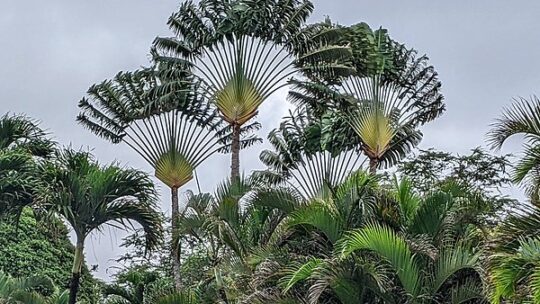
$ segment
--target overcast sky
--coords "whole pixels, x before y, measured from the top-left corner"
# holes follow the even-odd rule
[[[148,63],[148,50],[155,36],[170,36],[166,24],[167,18],[179,5],[178,0],[98,0],[88,1],[61,0],[39,1],[2,0],[0,14],[0,115],[6,112],[24,113],[42,122],[60,144],[90,147],[101,162],[119,160],[125,164],[151,172],[150,168],[132,151],[122,146],[114,146],[97,137],[76,124],[77,103],[91,84],[113,77],[120,70],[132,70]],[[425,135],[421,147],[463,153],[477,146],[483,146],[488,126],[514,96],[530,97],[540,86],[540,40],[539,1],[479,1],[412,1],[314,0],[316,10],[310,21],[318,21],[328,15],[335,21],[346,25],[364,21],[374,28],[382,26],[388,29],[391,37],[428,55],[442,80],[447,110],[444,116],[422,128]],[[108,278],[115,263],[111,261],[122,252],[117,246],[123,234],[117,231],[94,237],[87,244],[86,256],[89,264],[99,264],[98,277]],[[267,131],[277,126],[289,106],[285,100],[286,90],[273,95],[262,107],[259,118],[264,127],[260,134],[264,138]],[[228,157],[213,157],[198,171],[204,191],[211,191],[215,185],[228,175]],[[258,155],[264,144],[243,152],[241,157],[242,169],[248,172],[254,168],[259,168]],[[515,152],[519,147],[519,140],[513,140],[502,152]],[[164,190],[161,207],[168,212],[169,194]]]

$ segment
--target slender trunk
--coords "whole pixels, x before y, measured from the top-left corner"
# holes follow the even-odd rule
[[[241,126],[234,123],[232,132],[231,155],[231,179],[232,181],[237,180],[240,178],[240,162],[239,158],[240,150],[240,134]]]
[[[78,238],[77,242],[74,255],[74,259],[72,271],[72,276],[69,285],[70,292],[69,297],[69,304],[75,304],[77,299],[77,295],[79,288],[81,273],[82,265],[84,257],[83,253],[84,247],[84,240],[79,240]]]
[[[229,303],[225,289],[223,285],[222,275],[221,274],[221,270],[214,268],[214,272],[218,289],[218,292],[220,297],[224,304],[229,304]]]
[[[229,304],[229,302],[224,288],[222,286],[219,290],[220,297],[224,304]]]
[[[377,173],[377,169],[379,162],[380,161],[376,158],[370,158],[369,163],[369,170],[370,174],[375,175]]]
[[[172,239],[171,248],[171,253],[172,269],[175,287],[177,291],[180,291],[181,287],[180,260],[180,246],[178,234],[178,224],[180,213],[179,215],[178,187],[171,187],[172,209],[172,224],[171,241]]]

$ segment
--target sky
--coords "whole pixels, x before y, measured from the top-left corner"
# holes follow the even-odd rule
[[[114,161],[152,173],[151,168],[134,152],[122,145],[113,145],[93,135],[75,122],[78,111],[77,104],[90,85],[112,77],[120,71],[130,71],[149,64],[149,47],[156,36],[171,36],[166,24],[168,18],[179,6],[179,0],[95,0],[91,1],[73,0],[28,1],[3,0],[0,12],[0,116],[7,112],[25,114],[40,121],[60,145],[91,149],[99,161],[105,163]],[[428,55],[442,82],[447,110],[442,117],[422,128],[424,139],[420,147],[465,154],[474,147],[484,146],[489,125],[516,96],[530,97],[540,89],[540,41],[538,14],[540,7],[540,1],[467,0],[453,1],[412,0],[407,1],[327,0],[314,0],[315,11],[310,20],[316,22],[329,15],[335,22],[346,25],[365,21],[374,28],[383,27],[388,29],[391,37]],[[118,247],[125,232],[107,230],[102,234],[92,236],[86,244],[86,258],[89,265],[99,264],[96,276],[108,280],[118,265],[113,261],[124,251]],[[287,90],[280,90],[262,105],[258,120],[264,125],[259,135],[265,138],[268,131],[278,126],[280,120],[290,107],[286,100]],[[203,191],[210,191],[227,176],[229,168],[228,156],[215,156],[204,163],[198,172]],[[265,143],[241,152],[242,170],[247,173],[262,167],[258,159],[259,152],[269,146]],[[520,150],[520,138],[509,140],[501,153],[513,153]],[[161,209],[168,213],[170,197],[166,188],[157,183],[161,190]],[[517,190],[510,190],[512,195],[520,195]],[[195,188],[191,182],[184,189]]]

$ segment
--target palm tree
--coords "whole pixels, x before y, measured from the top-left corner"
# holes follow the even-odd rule
[[[316,303],[334,300],[340,303],[348,303],[369,302],[369,299],[380,298],[388,301],[387,291],[384,286],[386,281],[376,260],[365,258],[358,258],[341,261],[333,253],[337,243],[347,231],[360,227],[375,219],[376,196],[378,187],[377,179],[363,171],[358,171],[349,175],[343,182],[327,191],[325,196],[314,198],[308,203],[291,212],[285,222],[289,237],[287,241],[291,245],[298,243],[300,248],[294,249],[296,253],[296,259],[284,265],[282,269],[285,275],[279,280],[285,294],[293,295],[301,284],[307,283],[306,287],[299,289],[307,290],[306,295],[299,296],[309,303]]]
[[[198,94],[199,86],[182,66],[171,65],[166,68],[163,63],[155,67],[143,69],[132,73],[119,73],[115,78],[93,86],[88,91],[88,98],[83,98],[78,105],[82,110],[77,120],[97,135],[115,143],[124,142],[151,165],[155,172],[155,176],[171,189],[172,221],[172,231],[176,231],[180,216],[178,194],[178,189],[193,179],[194,170],[205,160],[220,148],[216,136],[218,126],[214,120],[215,116],[205,103],[201,101]],[[173,232],[171,250],[172,270],[177,288],[181,286],[180,269],[180,247]]]
[[[0,119],[0,150],[6,150],[21,149],[26,151],[32,155],[42,157],[48,157],[54,150],[54,144],[51,140],[47,138],[48,133],[39,127],[39,123],[23,115],[13,115],[5,114]]]
[[[254,172],[252,178],[266,185],[281,185],[297,191],[307,200],[317,197],[324,196],[324,191],[337,186],[345,180],[348,175],[362,166],[361,155],[354,146],[354,142],[345,152],[343,148],[351,141],[343,136],[339,127],[321,128],[325,121],[327,117],[318,118],[305,107],[295,110],[285,117],[279,128],[270,132],[268,139],[273,148],[272,150],[265,150],[260,153],[260,160],[267,166],[266,170]]]
[[[440,92],[441,84],[433,67],[429,65],[427,56],[418,56],[414,49],[409,49],[390,38],[384,29],[372,31],[367,24],[362,23],[346,28],[338,27],[343,34],[336,37],[333,43],[350,45],[353,53],[352,64],[356,72],[348,77],[331,77],[315,78],[308,74],[305,80],[293,80],[294,91],[290,93],[290,98],[294,103],[308,107],[312,112],[332,118],[321,121],[326,124],[331,123],[340,127],[344,138],[349,139],[343,149],[350,149],[350,144],[356,137],[357,145],[370,160],[369,167],[371,173],[375,173],[381,162],[391,165],[395,163],[421,141],[422,135],[418,127],[438,117],[444,110],[443,97]],[[336,27],[328,21],[322,27],[331,28]],[[323,124],[322,128],[329,128]]]
[[[156,195],[152,181],[145,173],[131,169],[122,169],[115,165],[102,166],[93,160],[89,153],[66,150],[57,153],[54,161],[43,165],[42,174],[49,183],[41,192],[39,199],[40,204],[49,214],[60,217],[71,226],[76,237],[76,242],[70,287],[69,303],[74,304],[76,301],[84,255],[85,240],[93,231],[102,231],[107,226],[128,228],[134,223],[141,225],[145,233],[147,251],[158,245],[162,234],[161,217],[154,209]]]
[[[261,258],[259,248],[264,248],[270,243],[287,212],[295,208],[299,203],[299,198],[284,189],[277,188],[271,189],[258,189],[250,180],[242,178],[235,181],[228,179],[219,186],[214,195],[204,194],[190,195],[185,215],[181,221],[179,234],[185,237],[191,237],[201,246],[208,255],[210,262],[210,271],[200,278],[208,287],[212,283],[221,299],[226,302],[231,301],[228,291],[245,288],[240,281],[228,281],[224,279],[228,274],[245,277],[251,275],[255,268],[252,261]]]
[[[365,251],[372,252],[377,255],[393,269],[407,297],[410,297],[411,303],[437,303],[437,299],[447,297],[451,303],[464,303],[474,299],[483,300],[482,284],[478,278],[466,278],[457,283],[451,280],[460,272],[469,271],[479,273],[479,255],[466,246],[459,244],[450,244],[441,248],[435,260],[423,259],[413,254],[412,250],[406,239],[398,234],[390,228],[376,223],[348,233],[337,245],[337,251],[342,258],[350,257],[354,252]]]
[[[153,283],[158,280],[159,276],[158,273],[142,268],[135,268],[120,274],[117,278],[115,283],[106,286],[103,292],[107,299],[107,303],[116,304],[141,304],[145,303],[145,297],[149,286]]]
[[[34,173],[34,166],[36,161],[36,157],[48,157],[54,149],[54,145],[52,141],[47,138],[47,133],[39,127],[38,123],[27,117],[22,115],[13,115],[5,114],[0,119],[0,216],[13,215],[18,218],[23,208],[31,204],[33,200],[33,191],[36,187],[39,180]]]
[[[460,303],[475,299],[483,301],[480,271],[480,251],[472,249],[472,242],[476,242],[471,233],[473,225],[469,224],[469,229],[458,228],[468,223],[467,219],[459,216],[465,212],[468,202],[464,197],[457,198],[447,193],[441,192],[422,198],[415,194],[410,183],[403,181],[396,182],[396,188],[383,195],[375,193],[358,197],[360,187],[355,189],[354,184],[360,185],[352,179],[338,190],[334,199],[327,199],[305,207],[308,212],[301,209],[291,214],[290,224],[314,231],[320,236],[319,254],[309,255],[303,260],[295,261],[285,268],[286,275],[280,280],[285,292],[289,292],[304,282],[309,282],[307,296],[310,303],[316,303],[328,295],[342,303],[356,303],[379,299],[386,302],[395,302],[405,298],[412,303],[434,303],[439,300]],[[343,212],[346,206],[355,207],[357,211]],[[398,299],[393,299],[392,294],[398,295]],[[398,286],[394,285],[393,280],[399,282]]]
[[[491,144],[494,149],[500,149],[506,141],[506,140],[514,135],[523,135],[525,139],[523,155],[514,168],[513,177],[514,182],[519,183],[525,183],[529,194],[533,202],[538,202],[539,198],[540,180],[540,146],[538,145],[540,138],[540,100],[535,95],[530,101],[523,98],[516,99],[511,107],[505,109],[502,117],[492,124],[492,129],[488,134],[488,138]]]
[[[504,303],[508,302],[523,303],[535,303],[540,301],[540,287],[539,283],[540,271],[540,240],[538,236],[540,232],[540,209],[536,206],[524,205],[512,210],[512,215],[506,218],[496,229],[489,245],[489,258],[486,264],[491,290],[489,295],[492,303]]]
[[[519,244],[514,252],[496,252],[490,257],[491,263],[491,279],[493,287],[492,298],[492,303],[505,303],[505,300],[523,303],[538,303],[540,300],[540,260],[538,256],[540,252],[540,239],[536,238],[519,238]]]
[[[176,37],[165,38],[157,37],[154,44],[160,54],[159,61],[188,63],[192,68],[195,75],[203,81],[206,87],[207,96],[219,111],[222,117],[230,126],[232,133],[230,140],[231,162],[231,178],[236,179],[240,177],[239,155],[241,147],[241,128],[256,115],[261,104],[276,91],[285,86],[289,77],[302,69],[314,74],[323,68],[330,70],[334,73],[349,73],[349,69],[337,61],[350,56],[350,49],[346,46],[335,46],[326,44],[327,38],[335,33],[317,31],[304,25],[313,9],[312,3],[306,0],[292,1],[261,0],[257,1],[239,0],[232,1],[204,0],[196,4],[191,0],[183,3],[178,11],[169,18],[168,25]]]

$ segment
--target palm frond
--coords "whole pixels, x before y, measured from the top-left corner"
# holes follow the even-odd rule
[[[515,99],[512,106],[504,110],[502,117],[495,121],[492,125],[492,129],[488,134],[488,139],[493,148],[501,148],[505,141],[510,137],[517,134],[524,134],[528,140],[534,143],[539,139],[540,133],[540,100],[535,95],[530,101],[523,98]]]
[[[442,286],[450,279],[459,272],[469,269],[475,271],[479,266],[479,255],[472,253],[470,249],[460,245],[456,245],[445,249],[438,256],[434,272],[433,282],[431,283],[432,289],[432,293],[434,294],[441,290]]]
[[[161,217],[155,210],[156,194],[152,181],[145,173],[131,169],[122,169],[114,165],[102,166],[93,160],[89,153],[71,150],[66,150],[58,152],[54,162],[44,164],[41,169],[41,173],[50,183],[44,186],[38,199],[42,207],[48,212],[62,217],[71,225],[79,239],[83,239],[93,231],[103,229],[105,224],[115,226],[114,222],[125,228],[130,228],[132,223],[140,224],[145,232],[147,249],[152,249],[157,246],[162,236]]]
[[[283,288],[283,292],[286,293],[298,283],[307,279],[312,276],[316,268],[320,267],[324,261],[319,259],[313,259],[304,263],[298,263],[290,265],[285,271],[285,273],[280,282],[281,287]]]
[[[400,280],[401,284],[407,293],[414,298],[420,295],[422,283],[422,278],[418,264],[406,241],[389,228],[375,224],[371,224],[364,228],[352,231],[348,233],[340,240],[336,246],[336,252],[343,257],[347,257],[356,251],[366,250],[374,252],[386,260],[393,268]]]
[[[332,204],[321,200],[312,203],[290,214],[287,224],[290,227],[305,227],[309,229],[313,229],[327,238],[332,244],[338,241],[342,234],[343,233],[344,225],[343,219],[339,216],[338,212]]]
[[[38,122],[28,117],[23,115],[6,114],[0,117],[0,150],[11,149],[21,149],[26,151],[32,155],[42,157],[47,157],[51,155],[54,150],[54,142],[48,138],[48,133],[40,127]]]
[[[195,75],[204,83],[208,93],[206,97],[214,103],[225,121],[232,125],[241,126],[256,115],[259,107],[270,95],[287,84],[287,80],[294,74],[304,68],[311,70],[345,70],[341,63],[351,56],[350,48],[343,45],[329,45],[330,31],[325,34],[318,32],[315,27],[307,27],[305,23],[313,8],[312,4],[308,1],[240,1],[233,3],[224,3],[208,0],[196,4],[191,1],[186,2],[170,18],[168,24],[175,37],[168,38],[157,38],[154,42],[155,51],[159,54],[156,60],[172,62],[176,58],[189,61]]]
[[[459,285],[452,288],[450,295],[450,303],[454,304],[458,304],[469,303],[472,301],[477,301],[480,303],[489,303],[486,299],[484,291],[482,287],[479,283],[472,280],[468,280]]]

